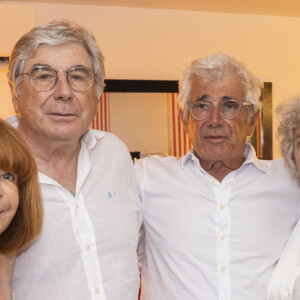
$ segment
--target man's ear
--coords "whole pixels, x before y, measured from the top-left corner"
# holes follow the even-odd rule
[[[185,132],[188,134],[189,134],[188,125],[188,114],[186,110],[186,109],[179,108],[179,116],[183,124]]]
[[[17,93],[16,93],[14,85],[10,81],[8,82],[11,93],[13,106],[14,106],[14,109],[15,111],[17,115],[19,110],[18,107],[18,102]]]
[[[260,109],[256,111],[250,119],[249,126],[249,135],[250,137],[253,133],[258,119],[260,115]]]

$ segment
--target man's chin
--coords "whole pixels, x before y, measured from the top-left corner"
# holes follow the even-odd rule
[[[54,140],[62,140],[69,141],[67,140],[73,141],[77,139],[79,140],[84,133],[85,131],[80,130],[72,128],[64,128],[64,126],[61,126],[55,130],[55,128],[53,128],[45,133],[45,134],[49,139]]]

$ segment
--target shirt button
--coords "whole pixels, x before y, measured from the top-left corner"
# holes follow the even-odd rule
[[[95,294],[99,295],[97,294],[99,294],[99,289],[97,288],[95,288],[95,292],[94,290]]]
[[[225,240],[225,235],[221,235],[221,240]]]
[[[224,204],[220,204],[220,209],[224,210],[222,209],[224,209]]]
[[[226,267],[222,267],[221,270],[221,272],[225,272],[226,271]]]
[[[90,249],[90,245],[86,245],[86,251],[89,251]]]
[[[79,208],[79,205],[77,203],[76,205],[76,210],[80,209]]]
[[[217,181],[218,180],[214,179],[211,181],[213,184],[217,183]]]

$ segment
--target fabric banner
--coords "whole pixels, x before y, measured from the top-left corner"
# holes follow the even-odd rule
[[[185,155],[192,147],[191,142],[183,127],[183,124],[178,114],[179,110],[179,106],[177,102],[178,93],[168,94],[168,108],[169,130],[169,154],[178,158]]]
[[[100,100],[98,103],[98,110],[93,121],[92,120],[91,128],[94,129],[103,131],[110,132],[110,112],[109,97],[109,93],[102,93]]]

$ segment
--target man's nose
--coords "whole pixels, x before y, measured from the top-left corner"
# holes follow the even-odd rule
[[[222,116],[220,112],[218,107],[213,106],[208,118],[207,122],[209,126],[217,127],[218,126],[223,125],[223,121],[224,121]]]
[[[54,98],[58,100],[68,100],[72,98],[72,93],[73,91],[67,80],[67,73],[64,71],[58,71],[57,74],[57,81],[55,86],[54,87]]]

